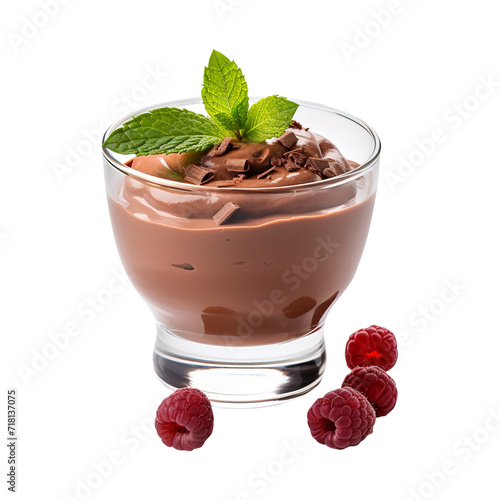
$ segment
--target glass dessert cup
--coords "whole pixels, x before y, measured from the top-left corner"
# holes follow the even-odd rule
[[[316,104],[300,102],[295,118],[313,131],[333,141],[345,157],[358,163],[359,167],[344,174],[309,184],[253,189],[199,186],[156,177],[132,169],[124,164],[130,158],[103,148],[106,186],[113,231],[120,256],[128,276],[153,313],[157,323],[154,368],[161,381],[171,388],[193,386],[205,392],[213,402],[255,405],[271,404],[306,393],[320,382],[325,366],[324,325],[327,314],[352,280],[364,249],[374,204],[381,144],[375,132],[362,121],[345,113]],[[228,202],[236,203],[241,209],[223,225],[217,226],[211,218]],[[202,100],[195,99],[158,105],[181,107],[203,114]],[[129,119],[130,115],[109,128],[103,139]]]

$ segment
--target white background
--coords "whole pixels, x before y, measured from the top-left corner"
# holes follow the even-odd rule
[[[482,494],[491,499],[497,494],[500,441],[498,294],[498,217],[500,85],[498,11],[494,0],[309,1],[230,0],[168,1],[70,0],[52,7],[50,18],[43,14],[40,1],[3,2],[2,25],[0,235],[2,367],[6,367],[5,386],[18,388],[18,499],[117,498],[160,498],[224,500],[301,498],[384,499],[465,499]],[[376,209],[365,253],[353,283],[333,310],[327,324],[328,367],[323,382],[312,393],[287,404],[256,410],[215,410],[215,431],[202,449],[189,453],[166,448],[150,428],[157,404],[170,393],[155,379],[151,361],[154,333],[154,319],[130,284],[92,317],[88,312],[91,297],[106,297],[108,284],[121,270],[107,214],[99,145],[103,120],[114,120],[132,109],[164,101],[200,95],[203,68],[213,47],[223,52],[243,67],[252,95],[277,94],[324,103],[356,114],[376,128],[383,142],[382,168]],[[395,412],[377,421],[374,431],[360,446],[337,452],[320,445],[310,437],[305,414],[315,399],[340,385],[347,371],[342,353],[349,333],[374,323],[392,328],[400,341],[400,360],[391,372],[401,393]],[[71,324],[79,328],[64,348],[54,352],[53,337]],[[106,478],[97,475],[94,465],[110,459],[121,457]],[[159,80],[144,89],[144,77],[153,70]],[[296,448],[296,455],[284,454],[285,443]],[[417,141],[426,143],[427,154],[418,153]],[[434,133],[442,138],[439,145],[429,143]],[[479,88],[482,80],[493,82],[491,89]],[[8,448],[2,447],[2,472]],[[91,490],[76,486],[90,480]]]

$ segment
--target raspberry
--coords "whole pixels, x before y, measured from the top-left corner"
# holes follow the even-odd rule
[[[374,325],[367,328],[359,330],[355,333],[351,334],[347,342],[345,354],[348,367],[352,369],[358,366],[379,366],[385,370],[389,370],[395,365],[398,355],[396,339],[393,333],[387,329],[379,326]]]
[[[343,449],[349,446],[355,446],[372,433],[376,417],[374,410],[370,403],[361,393],[350,387],[346,387],[329,392],[315,402],[309,410],[307,415],[308,423],[312,436],[320,443],[336,449]]]
[[[375,365],[370,367],[356,367],[345,377],[342,387],[348,386],[360,392],[369,400],[373,407],[377,417],[385,416],[392,411],[396,404],[397,398],[397,389],[394,380],[383,370]]]
[[[155,427],[159,436],[165,445],[180,450],[191,451],[202,446],[211,434],[213,430],[214,420],[210,401],[204,393],[194,388],[181,388],[162,401],[156,412]]]

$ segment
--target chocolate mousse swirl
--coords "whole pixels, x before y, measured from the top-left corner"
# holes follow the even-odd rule
[[[221,185],[217,182],[237,179],[236,186],[243,188],[260,188],[280,186],[287,186],[314,182],[333,175],[323,175],[330,165],[336,167],[336,175],[347,172],[353,168],[334,145],[326,139],[303,128],[290,128],[279,138],[263,143],[249,143],[233,141],[226,142],[224,154],[220,154],[217,146],[208,151],[200,160],[200,165],[214,174],[214,179],[206,185]],[[249,167],[243,176],[235,174],[229,166],[236,160],[242,160],[247,162]],[[324,160],[322,168],[316,166],[313,159]]]
[[[313,182],[350,171],[357,166],[354,162],[348,162],[333,143],[321,136],[302,128],[290,128],[280,138],[261,143],[239,142],[227,137],[223,142],[204,153],[192,153],[142,156],[133,159],[129,164],[132,168],[151,175],[165,178],[169,177],[168,169],[177,175],[182,174],[182,178],[175,177],[176,181],[193,182],[192,178],[185,174],[187,166],[194,164],[203,168],[210,173],[210,181],[202,183],[208,187],[227,186],[236,185],[242,188],[260,188],[295,185]]]

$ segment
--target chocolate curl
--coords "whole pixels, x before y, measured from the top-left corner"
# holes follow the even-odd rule
[[[214,178],[214,173],[207,169],[203,167],[197,165],[191,164],[186,167],[184,171],[185,176],[184,179],[189,182],[196,185],[201,185],[206,183],[210,181]]]
[[[233,148],[233,144],[231,142],[231,137],[227,137],[218,145],[217,145],[213,151],[213,155],[216,156],[221,156],[225,154],[225,153]]]
[[[246,172],[250,169],[250,164],[248,160],[244,159],[228,159],[226,165],[227,170],[230,172]]]
[[[219,226],[223,224],[233,215],[239,210],[240,210],[240,206],[232,202],[228,202],[212,217],[216,225]]]
[[[257,175],[257,179],[260,179],[264,177],[273,171],[276,167],[276,165],[272,165],[269,169]]]

